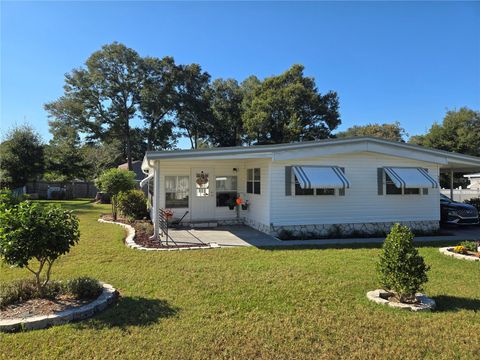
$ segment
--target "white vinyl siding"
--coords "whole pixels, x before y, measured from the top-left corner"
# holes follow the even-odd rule
[[[429,189],[428,195],[400,195],[394,196],[378,195],[377,182],[377,169],[385,166],[420,167],[427,168],[431,176],[438,180],[438,165],[408,159],[365,152],[360,153],[323,156],[309,159],[298,159],[274,161],[271,166],[271,216],[270,220],[273,225],[294,225],[377,222],[439,220],[440,216],[439,195],[438,189]],[[345,190],[345,196],[285,196],[285,166],[306,165],[321,165],[328,166],[333,165],[345,168],[345,174],[350,182],[350,188]]]

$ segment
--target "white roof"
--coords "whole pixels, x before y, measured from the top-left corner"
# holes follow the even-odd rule
[[[394,183],[396,187],[401,188],[427,188],[431,187],[435,188],[439,187],[437,181],[432,178],[424,169],[420,168],[409,168],[385,167],[384,169]]]
[[[471,178],[473,178],[480,177],[480,173],[477,173],[473,174],[468,174],[464,175],[464,177]]]
[[[284,160],[313,157],[325,155],[332,155],[344,153],[365,152],[370,152],[411,159],[438,164],[441,169],[455,169],[459,171],[474,171],[480,169],[480,158],[466,155],[409,144],[370,137],[353,137],[338,139],[330,139],[283,144],[246,146],[185,150],[147,151],[141,168],[146,170],[152,166],[151,160],[185,160],[210,159],[214,160],[225,159],[236,159],[269,158],[273,160]]]
[[[331,188],[349,188],[349,182],[340,168],[336,167],[316,166],[293,166],[292,169],[302,189]]]

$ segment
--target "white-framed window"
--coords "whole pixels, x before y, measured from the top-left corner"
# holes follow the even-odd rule
[[[384,173],[385,179],[385,194],[388,195],[420,195],[421,193],[420,189],[418,188],[402,188],[404,187],[399,188],[396,186],[388,174]]]
[[[237,196],[237,176],[216,176],[216,207],[225,207],[235,203]]]
[[[247,173],[246,192],[250,194],[261,194],[261,173],[260,168],[250,168],[252,169],[247,169]]]
[[[293,173],[292,175],[294,179],[294,192],[295,196],[301,196],[306,195],[313,196],[315,195],[319,196],[328,195],[335,195],[335,189],[333,188],[328,188],[306,189],[302,189],[299,182],[297,178]]]
[[[189,176],[165,176],[165,193],[166,197],[165,202],[165,208],[189,208]]]

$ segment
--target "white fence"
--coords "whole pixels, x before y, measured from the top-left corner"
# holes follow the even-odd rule
[[[462,202],[466,200],[469,200],[473,198],[480,198],[480,189],[454,189],[453,192],[453,200],[455,201]],[[440,192],[445,195],[449,197],[450,197],[450,190],[448,189],[441,189]]]

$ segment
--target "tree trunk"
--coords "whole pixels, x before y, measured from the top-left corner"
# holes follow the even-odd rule
[[[128,170],[131,171],[133,170],[132,157],[131,142],[130,133],[129,118],[128,111],[129,110],[125,111],[125,135],[127,156]]]

